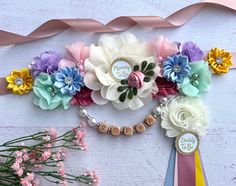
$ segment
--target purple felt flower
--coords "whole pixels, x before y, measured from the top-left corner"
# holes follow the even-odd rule
[[[29,67],[31,71],[32,76],[35,77],[39,75],[42,72],[49,74],[49,75],[57,71],[58,69],[58,65],[59,61],[64,57],[59,54],[53,51],[47,51],[43,53],[38,57],[33,58],[33,59],[30,66]]]
[[[194,43],[190,41],[188,42],[186,42],[182,43],[179,47],[180,51],[180,55],[181,54],[188,57],[188,58],[190,62],[202,60],[203,58],[203,51]]]

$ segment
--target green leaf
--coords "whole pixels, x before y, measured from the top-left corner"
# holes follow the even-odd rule
[[[139,65],[135,65],[133,68],[134,71],[138,71],[139,69]]]
[[[145,69],[147,65],[147,61],[143,61],[141,65],[141,71],[145,71],[143,70]]]
[[[127,92],[127,91],[123,93],[119,96],[119,100],[122,102],[124,102],[126,98]]]
[[[154,71],[149,71],[145,72],[145,75],[150,76],[154,76],[155,72],[154,74]]]
[[[119,86],[117,89],[118,92],[121,92],[128,88],[128,86]]]
[[[133,91],[133,95],[136,96],[137,94],[137,88],[134,87],[132,91]]]
[[[154,63],[149,63],[146,69],[145,70],[145,71],[149,71],[154,69],[156,66],[156,64]]]
[[[131,88],[128,93],[128,97],[130,100],[133,99],[133,92]]]
[[[149,79],[151,78],[146,76],[144,79],[144,82],[150,82],[151,79]]]
[[[121,84],[123,85],[128,84],[128,80],[127,79],[123,79],[122,81],[121,79]]]

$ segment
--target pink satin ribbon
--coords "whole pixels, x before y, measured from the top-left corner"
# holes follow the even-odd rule
[[[32,32],[29,35],[25,36],[1,30],[0,31],[0,46],[4,46],[9,45],[23,43],[49,37],[54,36],[64,31],[69,28],[84,32],[111,32],[124,31],[129,29],[132,27],[137,25],[144,28],[151,28],[176,27],[184,25],[187,22],[205,7],[208,6],[216,5],[236,11],[236,0],[224,0],[226,1],[218,0],[204,0],[202,1],[185,7],[177,11],[164,19],[158,16],[122,16],[114,19],[108,23],[104,24],[95,20],[89,19],[55,19],[47,21]]]
[[[5,78],[0,78],[0,95],[3,95],[11,93],[10,92],[10,91],[6,89],[8,88],[6,88],[8,83],[7,82]]]
[[[195,186],[195,158],[194,153],[190,155],[186,156],[181,154],[177,152],[178,154],[178,186]]]

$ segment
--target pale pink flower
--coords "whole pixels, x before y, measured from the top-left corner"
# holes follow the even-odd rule
[[[12,165],[12,169],[16,171],[18,171],[20,168],[20,163],[18,161],[14,162],[14,164]]]
[[[57,132],[55,128],[51,128],[49,132],[51,133],[49,133],[51,138],[51,139],[55,139],[57,136]]]
[[[80,127],[85,128],[89,125],[84,121],[81,121],[80,123]]]
[[[86,143],[84,141],[81,146],[81,150],[87,151],[88,147]]]
[[[16,170],[16,174],[20,177],[22,176],[24,171],[23,170],[21,167],[17,172]]]
[[[58,172],[63,178],[65,175],[65,171],[63,167],[61,167]]]
[[[21,182],[20,182],[22,186],[32,186],[32,185],[26,176],[25,178],[21,178]]]
[[[21,157],[23,154],[23,152],[21,151],[17,151],[15,152],[17,157]]]
[[[60,154],[61,152],[61,156],[65,158],[68,157],[68,154],[62,147],[59,151]]]
[[[99,179],[95,171],[86,171],[84,175],[91,178],[92,180],[92,185],[94,186],[98,184]]]
[[[35,181],[34,179],[32,183],[33,185],[34,186],[39,186],[40,182],[39,179],[35,179]]]
[[[29,157],[28,153],[24,153],[22,157],[24,161],[26,161],[30,158]]]
[[[51,157],[51,151],[47,150],[48,151],[44,151],[42,155],[42,160],[45,161]]]
[[[159,61],[162,62],[167,56],[171,56],[177,53],[178,51],[178,47],[176,43],[174,42],[172,42],[167,38],[163,36],[160,36],[158,37],[152,41],[150,45],[153,50],[154,50]]]
[[[61,168],[65,166],[64,165],[63,161],[61,161],[57,163],[57,166]]]
[[[61,160],[61,153],[60,152],[56,152],[58,153],[54,154],[54,160],[56,161]]]
[[[28,180],[33,181],[34,177],[34,173],[27,173]]]
[[[32,185],[34,177],[34,173],[27,173],[27,176],[23,178],[21,178],[21,182],[20,182],[22,186],[32,186],[33,184]]]
[[[51,139],[50,136],[46,135],[48,136],[44,136],[43,139],[43,140],[48,141],[52,140]]]
[[[76,133],[76,139],[81,140],[84,138],[86,133],[83,131],[78,130]]]
[[[77,67],[81,75],[84,75],[84,62],[87,57],[88,59],[89,53],[89,47],[85,46],[85,44],[83,43],[77,43],[75,44],[67,45],[66,47],[67,53],[66,55],[66,59],[62,59],[58,64],[59,68],[72,67]]]
[[[48,143],[44,145],[46,148],[51,148],[52,146],[52,144],[50,143]]]
[[[68,186],[68,184],[67,180],[64,180],[60,183],[64,186]]]
[[[16,157],[16,163],[17,161],[20,165],[23,161],[23,158],[21,157]]]

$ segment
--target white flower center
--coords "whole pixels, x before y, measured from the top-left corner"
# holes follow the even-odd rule
[[[112,76],[114,79],[119,81],[125,79],[127,79],[132,71],[132,70],[131,66],[129,62],[121,59],[114,61],[111,66],[111,72],[110,72]]]
[[[215,61],[216,61],[217,64],[222,64],[223,59],[221,58],[223,57],[217,57]]]
[[[15,81],[14,81],[17,86],[19,86],[23,84],[24,83],[23,79],[19,78],[16,78]]]
[[[71,76],[67,76],[64,80],[65,84],[70,85],[73,83],[73,78]]]
[[[175,65],[173,66],[173,70],[175,73],[179,73],[181,71],[181,67],[179,65]]]

